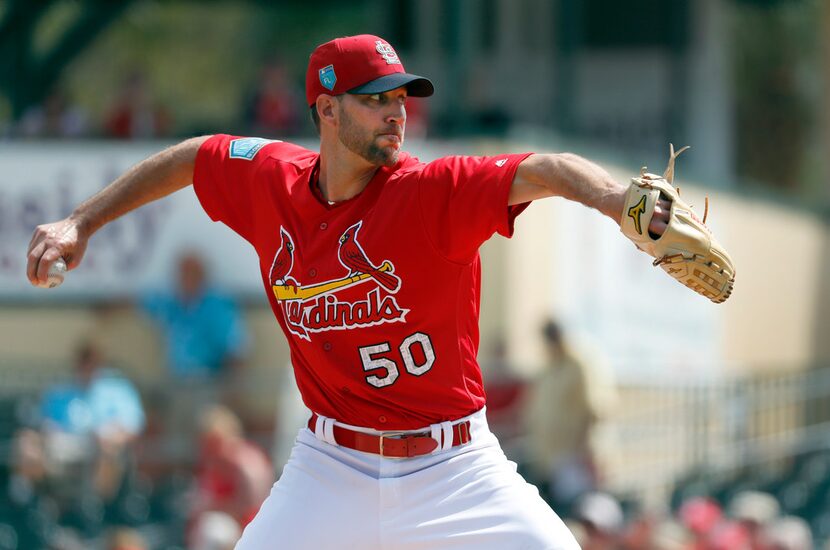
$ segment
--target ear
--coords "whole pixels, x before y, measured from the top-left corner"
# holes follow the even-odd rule
[[[321,122],[323,122],[334,125],[338,117],[338,112],[339,104],[335,97],[327,94],[320,94],[316,101],[317,112]]]

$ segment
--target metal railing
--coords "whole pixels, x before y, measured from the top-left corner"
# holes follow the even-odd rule
[[[753,374],[717,381],[670,384],[629,384],[619,388],[620,404],[614,417],[609,419],[606,429],[614,436],[614,457],[606,463],[606,483],[612,490],[634,495],[648,502],[665,501],[677,478],[690,471],[704,469],[711,472],[727,474],[744,468],[770,465],[812,451],[830,448],[830,368],[824,367],[791,372]]]

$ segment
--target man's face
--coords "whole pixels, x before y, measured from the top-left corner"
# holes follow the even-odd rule
[[[406,115],[405,107],[407,96],[406,87],[399,88],[378,94],[344,94],[340,101],[340,123],[338,127],[338,138],[349,150],[375,165],[393,166],[397,162],[404,138]]]

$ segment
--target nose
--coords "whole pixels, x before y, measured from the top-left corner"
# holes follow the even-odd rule
[[[390,112],[386,115],[386,123],[393,123],[403,127],[406,119],[406,112],[405,105],[399,103],[395,103],[391,108]]]

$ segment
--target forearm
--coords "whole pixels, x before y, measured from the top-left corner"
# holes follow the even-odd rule
[[[109,222],[147,203],[164,197],[192,183],[196,155],[200,146],[209,136],[190,139],[162,151],[135,165],[105,188],[78,206],[70,216],[88,237]]]
[[[530,156],[519,165],[514,185],[523,186],[525,195],[535,194],[534,199],[549,196],[560,196],[598,210],[618,223],[621,218],[626,188],[618,182],[606,171],[596,164],[576,155],[568,153],[559,154],[538,154]]]

